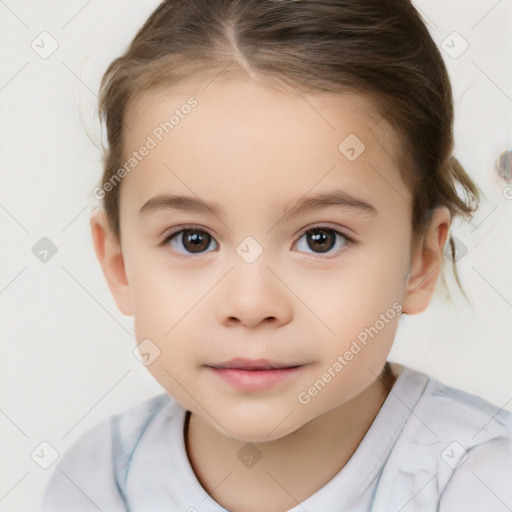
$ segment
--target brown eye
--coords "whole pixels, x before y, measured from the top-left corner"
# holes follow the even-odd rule
[[[194,229],[183,229],[183,230],[175,232],[168,236],[164,242],[164,244],[170,244],[178,252],[189,254],[201,254],[209,247],[213,239],[207,232]],[[180,249],[183,247],[184,251]]]
[[[319,252],[326,252],[333,248],[336,241],[336,237],[334,232],[315,228],[315,229],[310,231],[307,235],[307,241],[308,247]]]
[[[344,235],[333,229],[321,227],[315,227],[304,232],[297,242],[297,248],[302,251],[307,253],[320,254],[332,252],[332,249],[337,248],[341,248],[351,243],[350,239]]]

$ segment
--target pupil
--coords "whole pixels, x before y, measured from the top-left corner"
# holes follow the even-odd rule
[[[326,252],[330,250],[335,242],[334,233],[316,229],[311,231],[308,237],[308,245],[312,250],[316,250],[319,252]],[[187,250],[192,249],[190,252],[200,252],[208,248],[210,236],[206,233],[198,232],[200,231],[187,230],[184,242],[185,247],[190,244],[191,247],[187,247]]]
[[[189,230],[184,233],[188,233],[188,235],[185,235],[185,245],[188,251],[190,249],[186,246],[191,242],[192,253],[195,249],[198,253],[208,247],[209,238],[209,234]]]
[[[313,230],[308,238],[308,245],[312,250],[321,249],[317,252],[326,252],[333,247],[334,233],[325,234],[328,232],[321,230]],[[313,240],[313,244],[309,243],[309,240]],[[329,237],[331,239],[331,243],[328,242]]]

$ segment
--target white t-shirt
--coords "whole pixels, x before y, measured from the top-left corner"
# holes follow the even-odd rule
[[[512,508],[512,413],[497,407],[476,396],[445,385],[423,373],[404,367],[367,433],[349,461],[335,477],[313,495],[287,512],[399,512],[422,511],[455,512],[510,512]],[[226,512],[201,486],[190,464],[185,450],[184,429],[186,411],[165,393],[113,417],[88,430],[65,454],[52,474],[43,499],[42,512],[175,512]]]

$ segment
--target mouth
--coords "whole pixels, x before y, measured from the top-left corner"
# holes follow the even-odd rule
[[[213,365],[207,365],[212,374],[226,383],[233,389],[246,392],[254,392],[268,390],[276,386],[291,382],[297,378],[305,365],[293,363],[284,363],[260,359],[254,360],[237,358],[225,362]]]
[[[296,368],[303,365],[301,364],[290,364],[277,362],[264,359],[251,360],[251,359],[236,358],[225,362],[217,364],[207,365],[213,368],[222,369],[229,369],[251,371],[263,371]]]

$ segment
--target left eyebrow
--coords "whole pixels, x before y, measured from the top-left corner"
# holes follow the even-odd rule
[[[365,215],[374,216],[378,215],[378,211],[374,206],[360,198],[353,196],[342,190],[335,190],[304,197],[300,200],[281,217],[279,222],[286,222],[299,215],[310,211],[333,206],[352,209],[355,213]]]

